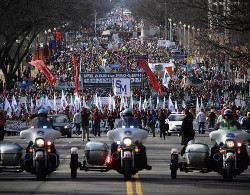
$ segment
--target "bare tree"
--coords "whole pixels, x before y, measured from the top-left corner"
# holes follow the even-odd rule
[[[93,11],[93,3],[89,0],[80,0],[72,2],[71,0],[45,0],[41,1],[37,0],[1,0],[0,7],[0,68],[3,72],[7,86],[11,86],[13,80],[16,76],[16,73],[19,68],[22,61],[26,56],[32,43],[38,34],[45,29],[62,25],[66,22],[70,22],[73,24],[88,24],[91,22]]]

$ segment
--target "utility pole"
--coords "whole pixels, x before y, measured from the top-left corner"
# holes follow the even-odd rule
[[[164,3],[165,7],[165,19],[164,32],[164,38],[167,39],[167,17],[166,13],[167,9],[167,5],[168,4]]]
[[[124,37],[123,30],[124,32],[124,26],[123,21],[124,17],[123,12],[123,4],[121,5],[122,7],[122,41]]]
[[[97,13],[95,9],[95,36],[96,38],[96,34],[97,22]]]
[[[171,18],[167,19],[169,20],[169,25],[170,29],[169,30],[169,40],[172,41],[172,31],[171,33],[172,29],[172,19]]]

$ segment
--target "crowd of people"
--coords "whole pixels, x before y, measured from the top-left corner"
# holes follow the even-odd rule
[[[143,72],[143,83],[141,88],[135,87],[131,88],[132,93],[135,100],[139,101],[140,97],[143,99],[152,97],[153,106],[141,111],[135,104],[133,110],[135,116],[141,123],[142,127],[149,126],[155,137],[154,128],[158,120],[162,130],[163,126],[163,122],[170,112],[166,103],[166,109],[157,105],[157,95],[161,100],[170,98],[177,102],[178,107],[175,111],[181,111],[188,107],[196,119],[196,99],[202,99],[204,116],[198,117],[199,123],[202,117],[201,129],[203,129],[203,122],[212,120],[211,113],[213,113],[213,121],[221,115],[221,111],[226,107],[230,107],[235,113],[235,117],[239,119],[246,115],[249,108],[246,99],[249,93],[249,89],[245,77],[247,74],[247,69],[241,68],[236,65],[228,68],[219,66],[216,64],[210,64],[205,61],[202,63],[188,64],[186,59],[180,60],[173,60],[175,54],[171,53],[170,49],[166,47],[158,47],[157,43],[158,39],[152,39],[142,40],[138,38],[127,37],[118,42],[112,39],[112,34],[108,38],[100,36],[97,38],[90,37],[87,42],[85,37],[81,39],[74,39],[72,43],[68,43],[68,47],[61,47],[61,50],[51,50],[51,55],[45,61],[51,72],[55,78],[57,83],[75,82],[75,68],[72,59],[72,54],[76,57],[80,74],[86,72]],[[0,81],[0,103],[3,103],[5,98],[11,100],[14,95],[17,100],[23,97],[27,97],[28,103],[28,111],[23,103],[18,114],[14,113],[10,117],[5,113],[7,119],[29,120],[31,115],[30,100],[34,100],[47,96],[50,100],[56,95],[57,99],[61,98],[61,89],[56,86],[50,85],[46,76],[40,72],[34,75],[30,67],[26,67],[22,72],[20,76],[16,81],[12,89],[7,89],[2,81]],[[90,109],[91,121],[102,120],[106,121],[114,129],[114,120],[120,117],[120,97],[115,98],[117,108],[109,110],[108,105],[102,105],[102,109],[97,110],[93,99],[96,94],[99,96],[106,97],[113,96],[113,88],[87,88],[81,85],[80,92],[80,96],[84,96],[86,101],[92,102]],[[148,56],[148,63],[166,63],[173,62],[172,77],[167,86],[163,82],[163,78],[158,70],[154,72],[156,78],[161,88],[161,94],[157,94],[152,86],[148,76],[144,71],[137,63],[135,56],[142,54]],[[54,110],[49,110],[49,114],[60,113],[68,113],[70,117],[73,121],[74,115],[68,108],[64,110],[60,109]],[[75,93],[75,87],[63,89],[68,102]],[[235,105],[235,99],[244,100],[245,104]],[[114,64],[119,64],[122,66],[112,69],[108,66]],[[20,87],[20,84],[27,84],[28,87],[24,88]],[[244,81],[238,82],[235,81],[243,78]],[[99,135],[98,129],[94,135]],[[186,106],[181,105],[184,100]],[[94,129],[100,128],[94,125]],[[102,62],[105,58],[105,64]],[[179,47],[176,42],[176,47]]]

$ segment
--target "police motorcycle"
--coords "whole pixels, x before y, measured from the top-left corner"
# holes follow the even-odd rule
[[[118,173],[123,174],[125,179],[129,179],[140,170],[145,169],[150,170],[151,166],[147,165],[147,161],[145,147],[141,144],[148,137],[148,132],[144,130],[140,129],[138,123],[134,117],[130,117],[125,120],[125,116],[117,125],[115,129],[108,132],[107,135],[113,142],[111,146],[111,153],[109,153],[109,148],[106,143],[98,142],[88,142],[85,147],[84,156],[85,159],[82,163],[78,161],[78,148],[71,148],[71,160],[70,164],[71,172],[71,177],[76,179],[77,173],[77,168],[80,168],[80,170],[91,171],[98,171],[105,172],[111,170],[116,170]],[[129,112],[132,116],[132,111],[125,109],[124,113]]]
[[[240,130],[224,130],[220,129],[209,134],[210,139],[215,142],[215,146],[211,149],[211,153],[208,145],[201,143],[197,143],[193,140],[189,141],[185,151],[185,156],[186,161],[180,162],[178,149],[171,149],[171,161],[170,165],[171,175],[172,179],[176,178],[178,169],[183,172],[188,172],[199,171],[202,173],[206,173],[214,171],[223,176],[224,179],[229,181],[233,179],[236,175],[240,175],[242,172],[248,168],[249,160],[246,148],[246,144],[250,138],[249,134]]]
[[[51,173],[56,170],[59,165],[59,156],[56,151],[54,144],[54,140],[61,137],[61,132],[57,131],[52,128],[52,124],[49,120],[46,115],[46,111],[42,109],[38,111],[38,116],[31,121],[31,125],[29,129],[25,130],[20,133],[20,137],[28,141],[28,147],[26,148],[26,152],[24,156],[21,161],[21,167],[28,172],[36,175],[36,180],[45,180],[47,175]]]

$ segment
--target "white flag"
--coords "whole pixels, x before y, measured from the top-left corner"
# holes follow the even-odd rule
[[[62,91],[61,104],[62,109],[65,110],[68,104],[67,103],[66,97],[65,96],[63,90]]]
[[[165,107],[166,100],[164,95],[163,104],[162,108],[165,110],[166,106]]]
[[[98,97],[98,108],[101,112],[102,110],[102,108],[101,97]]]
[[[54,94],[54,98],[53,102],[54,106],[53,104],[53,110],[56,111],[57,111],[56,97],[55,92]]]
[[[74,102],[75,110],[73,111],[78,112],[79,112],[80,108],[81,104],[80,106],[80,100],[79,95],[78,97],[76,93],[75,96]]]
[[[41,106],[41,102],[42,104],[41,99],[36,99],[36,109],[39,109]]]
[[[182,104],[182,108],[186,109],[184,108],[186,108],[186,105],[183,99]]]
[[[121,99],[120,106],[120,110],[122,110],[122,109],[125,105],[124,96],[122,96]]]
[[[109,111],[112,111],[113,110],[112,106],[113,108],[111,93],[109,96],[109,106],[108,104]]]
[[[48,97],[47,95],[45,100],[46,104],[46,110],[52,110],[52,106],[48,98]]]
[[[139,106],[139,111],[141,112],[142,111],[142,107],[141,103],[142,99],[140,95]]]
[[[13,94],[12,101],[12,108],[13,112],[17,113],[18,110],[18,106],[15,98]]]
[[[12,113],[11,115],[12,112],[12,109],[10,104],[7,98],[5,98],[4,107],[4,112],[5,110],[10,117],[11,117]]]
[[[159,95],[157,96],[156,109],[159,109]]]
[[[131,94],[130,99],[130,109],[133,109],[133,98]]]
[[[27,103],[25,102],[24,101],[25,113],[29,113],[28,110]]]
[[[128,100],[126,96],[124,99],[125,100],[124,103],[125,108],[129,107],[128,106]]]
[[[200,109],[204,108],[203,102],[201,97],[201,102]]]
[[[71,94],[70,103],[70,111],[73,115],[74,113],[74,104],[72,95]]]
[[[177,113],[178,110],[177,101],[175,99],[175,110]]]
[[[147,104],[146,95],[144,101],[143,106],[143,110],[146,110],[147,108]]]
[[[41,99],[42,104],[41,102],[41,106],[43,109],[47,109],[47,105],[46,100],[43,96]]]
[[[31,114],[34,114],[35,112],[34,108],[33,99],[31,97],[30,104],[30,108]]]
[[[149,104],[150,109],[152,112],[152,99],[150,95]]]
[[[95,98],[95,103],[94,103],[98,109],[98,104],[99,106],[98,101],[98,97],[96,93]]]
[[[86,99],[85,101],[85,96],[83,96],[83,107],[86,108],[87,108]]]
[[[200,111],[200,110],[198,98],[197,96],[196,109],[196,116]]]
[[[172,101],[169,95],[168,109],[172,112],[173,110],[174,112],[174,106]]]
[[[169,72],[168,73],[167,68],[165,68],[164,75],[162,82],[164,82],[162,84],[166,87],[168,87],[169,83],[171,79]]]

